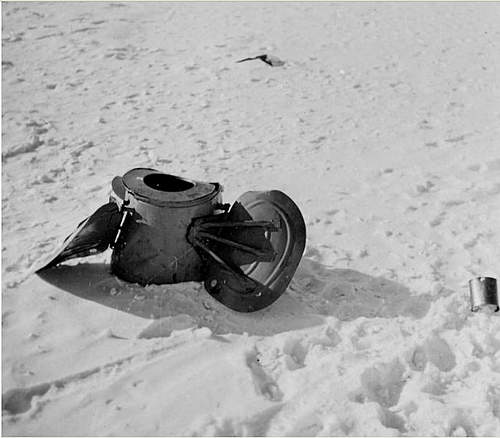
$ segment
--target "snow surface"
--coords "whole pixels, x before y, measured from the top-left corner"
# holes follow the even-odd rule
[[[500,257],[500,142],[500,7],[498,3],[194,3],[3,3],[2,8],[3,129],[2,133],[3,427],[4,435],[453,435],[500,435],[500,314],[470,313],[467,280],[478,275],[497,276]],[[108,275],[109,253],[50,271],[43,280],[32,274],[35,264],[52,252],[83,218],[107,201],[112,177],[141,166],[225,185],[224,200],[229,203],[246,190],[280,189],[292,197],[303,211],[308,230],[307,251],[286,293],[273,306],[252,315],[227,310],[195,283],[141,288]],[[267,53],[287,62],[273,68],[258,60],[237,64],[239,59]]]

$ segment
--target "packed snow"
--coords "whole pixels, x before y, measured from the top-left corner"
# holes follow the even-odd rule
[[[500,256],[500,5],[496,3],[50,3],[2,3],[2,184],[2,395],[3,435],[350,436],[500,436],[500,313],[470,312],[468,280],[479,275],[498,276]],[[123,281],[109,274],[110,252],[63,265],[37,277],[33,271],[85,217],[107,202],[112,178],[134,167],[149,167],[196,180],[221,182],[226,203],[248,190],[280,189],[291,197],[302,210],[308,230],[305,255],[285,294],[267,309],[246,315],[226,309],[197,282],[143,287]],[[236,61],[265,54],[283,62],[273,66],[259,60]]]

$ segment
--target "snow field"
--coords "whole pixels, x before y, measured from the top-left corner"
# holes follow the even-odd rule
[[[500,192],[498,4],[275,3],[78,3],[64,5],[53,3],[3,3],[2,238],[3,434],[8,435],[228,436],[245,435],[495,436],[500,434],[500,315],[469,312],[467,280],[479,275],[498,277]],[[107,201],[112,177],[144,165],[185,177],[224,184],[224,202],[231,202],[246,190],[280,189],[289,195],[303,211],[308,233],[306,253],[286,293],[273,306],[254,314],[233,313],[211,298],[198,283],[145,287],[126,283],[108,274],[109,253],[54,269],[39,279],[32,271],[85,216]],[[274,69],[259,61],[237,64],[235,60],[264,53],[275,54],[287,64]]]

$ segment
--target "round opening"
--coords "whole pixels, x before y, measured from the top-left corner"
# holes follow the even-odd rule
[[[144,183],[149,187],[159,191],[168,192],[178,192],[185,191],[193,187],[194,187],[194,183],[191,182],[178,177],[166,174],[149,174],[144,177]]]

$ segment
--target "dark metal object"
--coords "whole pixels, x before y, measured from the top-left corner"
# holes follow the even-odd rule
[[[286,63],[275,56],[271,55],[264,54],[258,56],[245,58],[237,61],[235,62],[239,63],[244,62],[252,60],[260,60],[269,65],[273,67],[280,66],[282,66]]]
[[[234,310],[248,312],[262,309],[276,300],[286,289],[302,256],[305,244],[305,225],[298,207],[283,193],[278,191],[258,192],[246,192],[230,208],[229,204],[222,204],[222,187],[217,183],[203,183],[170,175],[151,169],[137,168],[113,179],[110,201],[81,223],[76,231],[68,237],[59,253],[42,269],[46,269],[71,258],[82,257],[112,248],[111,271],[122,279],[144,285],[204,280],[207,291],[219,301]]]
[[[150,284],[160,284],[202,280],[202,261],[192,246],[186,239],[186,232],[193,218],[214,213],[217,205],[221,202],[221,186],[216,183],[202,183],[165,174],[152,169],[134,169],[123,175],[123,184],[126,190],[124,202],[128,202],[124,210],[129,214],[115,245],[111,261],[112,272],[125,280],[145,285]]]
[[[194,219],[188,233],[188,239],[191,244],[203,251],[207,248],[225,262],[235,267],[256,261],[264,261],[269,262],[273,261],[276,255],[270,242],[265,233],[278,231],[278,227],[270,221],[254,221],[252,217],[239,202],[235,202],[232,207],[227,213]]]
[[[41,269],[49,268],[69,259],[89,256],[95,254],[105,251],[113,241],[119,226],[121,216],[118,208],[115,203],[111,202],[102,206],[90,216],[81,222],[73,233],[66,238],[53,259]]]
[[[478,311],[481,307],[488,306],[492,306],[496,312],[499,310],[499,303],[497,287],[497,279],[490,277],[477,277],[469,281],[469,285],[471,306],[471,310],[474,312]]]
[[[204,225],[204,220],[195,220],[189,238],[204,259],[208,267],[205,285],[208,292],[215,298],[233,310],[248,312],[259,310],[273,303],[286,289],[300,261],[305,245],[305,225],[299,209],[291,199],[279,190],[266,192],[246,192],[235,203],[225,219],[223,217],[220,225],[208,222],[215,229],[214,233],[223,233],[227,223],[232,225],[228,228],[234,239],[242,237],[253,244],[252,250],[240,248],[232,252],[217,245],[218,241],[212,238],[207,239],[201,231]]]

